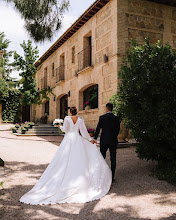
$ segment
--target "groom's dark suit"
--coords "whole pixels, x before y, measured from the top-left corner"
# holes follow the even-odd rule
[[[119,133],[120,129],[120,122],[119,118],[112,113],[113,112],[108,112],[107,114],[100,116],[98,125],[97,126],[94,138],[95,140],[97,139],[100,132],[100,130],[102,130],[100,140],[100,150],[104,158],[106,158],[106,153],[109,147],[111,162],[112,177],[113,179],[115,175],[116,163],[116,151],[118,143],[118,141],[117,137]]]

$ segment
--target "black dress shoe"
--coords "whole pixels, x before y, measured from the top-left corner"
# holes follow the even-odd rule
[[[115,181],[114,177],[112,180],[112,183],[116,182]]]

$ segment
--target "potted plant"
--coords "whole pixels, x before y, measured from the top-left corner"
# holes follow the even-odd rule
[[[16,127],[12,127],[12,129],[11,127],[12,133],[17,133],[17,129],[18,130]]]
[[[21,129],[21,134],[25,134],[27,130],[22,124]]]
[[[18,128],[21,126],[17,123],[16,122],[15,127],[18,131]]]
[[[127,140],[128,134],[128,130],[124,124],[122,122],[120,125],[120,131],[118,137],[119,142],[126,142]]]
[[[30,127],[27,121],[23,123],[22,126],[28,131]]]
[[[90,109],[89,102],[90,101],[86,101],[83,105],[83,109],[85,110],[89,110]]]
[[[88,129],[88,132],[91,137],[93,137],[95,132],[95,130],[93,129]]]
[[[34,127],[34,122],[29,122],[28,124],[30,129],[32,129],[33,125]]]

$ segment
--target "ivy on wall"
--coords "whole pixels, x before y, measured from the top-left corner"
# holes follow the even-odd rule
[[[3,121],[8,122],[18,122],[20,121],[21,107],[20,98],[20,94],[19,90],[13,89],[8,91],[9,94],[8,97],[4,98],[3,102],[2,103],[2,117]]]

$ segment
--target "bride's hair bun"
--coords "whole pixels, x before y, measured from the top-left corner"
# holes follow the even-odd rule
[[[77,115],[77,108],[75,107],[70,107],[70,113],[73,115]]]

